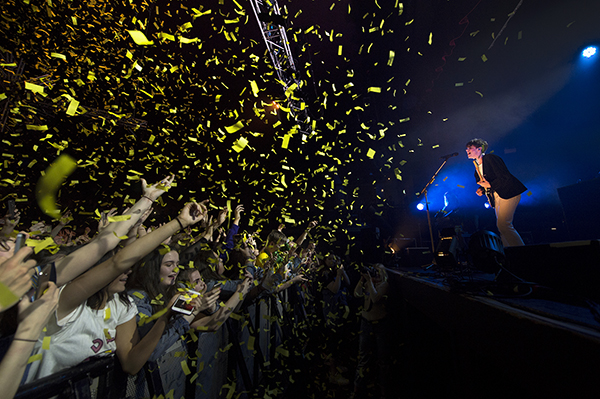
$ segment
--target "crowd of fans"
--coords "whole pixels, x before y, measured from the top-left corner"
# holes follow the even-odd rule
[[[135,378],[137,397],[146,396],[144,366],[157,368],[165,359],[186,351],[188,337],[219,330],[232,313],[260,300],[292,288],[306,309],[321,322],[313,325],[315,334],[321,337],[321,358],[332,384],[347,385],[351,382],[342,374],[348,371],[340,360],[340,351],[351,324],[349,302],[352,284],[340,258],[334,254],[320,255],[314,242],[306,239],[318,223],[312,220],[296,240],[290,239],[283,233],[284,225],[270,232],[263,242],[257,234],[240,229],[244,206],[218,209],[216,216],[209,215],[209,201],[187,203],[178,214],[159,226],[147,228],[144,224],[152,212],[154,203],[173,184],[174,176],[170,176],[151,186],[141,179],[143,196],[120,216],[115,209],[100,214],[97,234],[87,228],[80,236],[67,227],[77,215],[65,213],[54,228],[41,222],[26,228],[19,224],[20,213],[14,208],[4,217],[0,233],[0,296],[1,340],[0,384],[3,388],[3,397],[12,398],[20,386],[64,370],[96,356],[116,356],[122,370]],[[364,388],[368,368],[379,367],[381,395],[385,395],[386,352],[385,347],[385,301],[388,291],[386,270],[379,265],[355,271],[360,278],[354,287],[355,297],[364,297],[355,383],[355,393]],[[175,398],[185,397],[185,372],[181,369],[161,373],[162,385]],[[234,215],[227,232],[223,228],[230,213]]]

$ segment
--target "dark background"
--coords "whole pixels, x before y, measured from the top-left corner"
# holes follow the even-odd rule
[[[215,206],[243,203],[255,229],[268,230],[280,222],[287,222],[289,235],[299,233],[290,226],[318,217],[321,228],[315,234],[323,243],[344,253],[379,227],[381,243],[395,236],[415,239],[418,245],[428,245],[427,222],[424,213],[415,211],[419,193],[442,162],[440,156],[456,152],[428,191],[432,214],[442,208],[444,192],[451,199],[452,219],[436,220],[434,225],[463,224],[467,232],[493,227],[494,215],[475,194],[473,168],[463,152],[465,143],[473,137],[486,138],[492,151],[502,157],[513,174],[528,187],[514,220],[527,244],[571,239],[556,189],[598,177],[598,96],[599,62],[579,57],[584,46],[600,43],[596,18],[600,4],[589,1],[344,1],[281,1],[283,20],[303,86],[295,93],[305,99],[315,130],[303,138],[285,112],[286,97],[271,64],[250,3],[226,1],[133,3],[107,2],[5,2],[2,6],[3,64],[21,60],[26,64],[21,74],[13,67],[3,67],[3,91],[9,97],[0,104],[8,116],[3,134],[2,197],[15,196],[27,222],[43,218],[32,199],[39,174],[61,153],[71,154],[81,165],[60,190],[59,205],[84,215],[113,206],[124,206],[140,193],[135,171],[154,182],[167,173],[176,173],[179,184],[165,198],[167,205],[153,219],[158,223],[189,199],[210,198]],[[69,94],[82,103],[75,117],[65,115],[68,100],[61,94]],[[138,46],[126,31],[143,30],[153,46]],[[24,81],[46,85],[47,98],[24,90]],[[191,44],[159,40],[158,32],[199,40]],[[250,144],[240,154],[232,150],[233,143],[243,136]],[[27,124],[49,126],[44,132],[26,129]],[[244,128],[228,133],[225,129],[242,120]],[[280,147],[285,134],[291,137],[287,150]],[[595,198],[585,198],[582,206],[594,207]],[[256,81],[259,91],[255,97],[249,82]],[[53,52],[65,54],[67,61],[50,56]],[[283,108],[275,110],[272,101],[280,102]]]

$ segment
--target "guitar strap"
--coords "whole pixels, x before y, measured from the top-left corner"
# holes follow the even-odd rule
[[[484,188],[485,194],[488,200],[488,202],[491,208],[495,208],[495,203],[492,190],[490,189]],[[484,180],[482,173],[476,160],[472,160],[480,180]]]
[[[478,164],[476,160],[474,158],[473,163],[474,165],[478,175],[480,179],[480,180],[484,180],[484,179],[481,172]]]

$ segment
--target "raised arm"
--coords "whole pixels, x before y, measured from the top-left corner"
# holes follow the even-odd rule
[[[63,290],[57,311],[59,319],[67,315],[83,302],[107,285],[122,273],[126,271],[164,241],[168,237],[180,229],[196,223],[203,219],[206,213],[206,208],[202,205],[195,203],[188,203],[182,210],[179,216],[131,244],[103,263],[91,269],[68,285]]]
[[[57,288],[53,283],[49,283],[47,292],[34,302],[32,304],[27,296],[19,302],[19,323],[12,342],[0,364],[0,387],[2,387],[2,397],[7,398],[12,398],[17,391],[30,356],[41,332],[56,307],[59,293]]]
[[[252,286],[253,278],[247,275],[246,278],[239,284],[235,293],[228,299],[226,303],[222,306],[213,314],[196,320],[191,325],[191,327],[204,331],[217,331],[227,319],[237,306],[241,304],[244,298]]]
[[[161,180],[161,183],[149,186],[144,179],[141,179],[143,191],[143,196],[126,214],[132,217],[128,220],[112,223],[98,234],[91,242],[62,259],[56,262],[57,284],[59,287],[74,279],[87,270],[97,262],[109,251],[115,248],[122,239],[118,238],[124,236],[138,220],[144,212],[150,208],[154,201],[164,193],[166,187],[170,186],[174,179],[173,175]]]
[[[317,224],[317,222],[315,221],[311,221],[303,232],[298,238],[296,241],[297,246],[296,248],[300,247],[308,234],[312,228],[314,228]]]

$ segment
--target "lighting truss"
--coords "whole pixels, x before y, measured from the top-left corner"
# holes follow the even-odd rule
[[[278,77],[284,87],[284,91],[286,91],[295,84],[300,89],[302,81],[299,76],[286,33],[284,23],[285,23],[276,0],[250,0],[255,15],[270,56]],[[305,101],[297,91],[293,91],[288,97],[289,116],[298,124],[303,136],[308,135],[312,132],[311,121]]]

